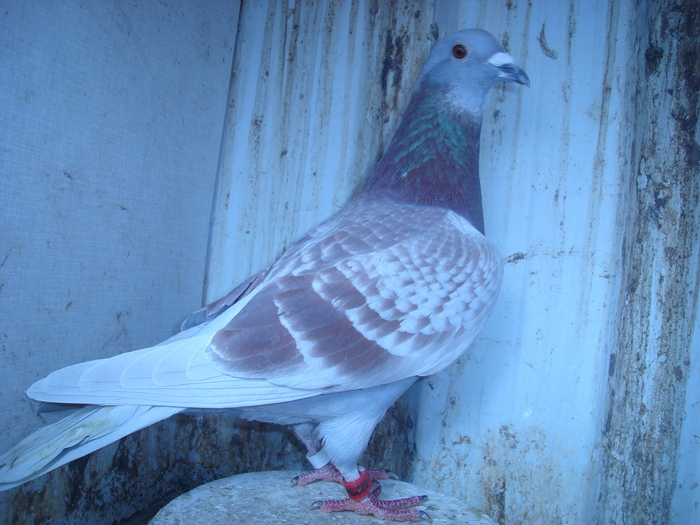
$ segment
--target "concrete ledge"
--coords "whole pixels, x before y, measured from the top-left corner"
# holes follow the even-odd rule
[[[388,523],[372,517],[361,516],[348,512],[327,514],[310,508],[313,502],[325,499],[338,499],[346,496],[344,489],[335,483],[319,482],[303,487],[290,487],[291,480],[299,472],[287,471],[264,472],[243,474],[221,479],[199,487],[174,499],[167,505],[150,521],[148,525],[172,525],[177,524],[198,525],[229,525],[246,524],[277,525],[286,523],[316,525],[338,524],[359,525],[384,524]],[[421,508],[429,514],[434,525],[450,524],[473,525],[496,525],[490,518],[459,500],[400,481],[384,480],[381,499],[392,499],[424,494],[430,497]]]

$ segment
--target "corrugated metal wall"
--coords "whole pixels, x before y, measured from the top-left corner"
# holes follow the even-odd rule
[[[529,73],[533,87],[498,86],[490,96],[482,136],[482,182],[487,233],[506,257],[506,276],[499,304],[481,339],[458,364],[415,387],[376,436],[367,461],[396,461],[411,480],[462,498],[504,523],[694,523],[700,521],[700,394],[698,297],[700,148],[698,144],[698,3],[573,0],[569,2],[248,2],[237,5],[125,6],[107,1],[90,8],[74,4],[22,7],[7,3],[0,33],[3,52],[1,122],[10,130],[0,169],[10,191],[2,192],[2,321],[5,388],[2,393],[3,443],[17,440],[38,419],[20,393],[32,380],[63,364],[115,353],[163,338],[199,299],[207,252],[205,297],[214,298],[273,260],[291,242],[344,204],[388,143],[431,42],[457,28],[479,26],[496,33]],[[252,468],[299,465],[301,454],[283,433],[253,424],[229,429],[230,418],[212,415],[182,418],[147,431],[98,457],[7,494],[5,508],[63,502],[60,512],[79,523],[81,498],[60,495],[86,471],[118,473],[110,486],[138,492],[153,469],[175,471],[188,461],[192,479]],[[122,516],[125,510],[95,494],[91,504],[105,515]],[[137,469],[132,463],[151,449],[174,451]],[[73,31],[58,30],[51,21],[63,20]],[[163,486],[149,488],[152,499],[165,492]],[[409,432],[399,442],[391,429]]]

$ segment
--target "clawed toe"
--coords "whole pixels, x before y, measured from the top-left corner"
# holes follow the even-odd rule
[[[351,511],[363,515],[373,515],[379,519],[403,522],[416,522],[425,520],[431,522],[429,515],[423,510],[412,508],[422,503],[428,496],[417,496],[393,500],[377,500],[377,495],[382,491],[378,485],[364,498],[357,500],[351,499],[316,501],[311,505],[311,509],[319,509],[325,512]]]
[[[305,486],[316,481],[329,481],[342,483],[342,475],[332,463],[329,463],[322,467],[309,472],[298,475],[292,479],[292,486]]]

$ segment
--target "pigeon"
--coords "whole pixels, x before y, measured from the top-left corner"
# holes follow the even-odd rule
[[[0,490],[12,488],[158,421],[188,409],[240,408],[245,418],[291,426],[306,448],[313,470],[294,478],[297,486],[323,479],[343,484],[349,498],[317,502],[312,506],[326,512],[349,511],[394,521],[419,521],[428,517],[419,507],[423,496],[393,500],[380,500],[381,480],[391,476],[390,471],[365,469],[357,464],[374,429],[389,407],[419,378],[439,372],[456,360],[474,342],[494,307],[502,280],[503,262],[498,250],[484,235],[479,169],[480,134],[484,101],[491,86],[504,81],[530,86],[528,76],[489,32],[467,28],[436,42],[419,76],[403,118],[390,145],[362,187],[344,208],[297,241],[267,269],[251,277],[222,299],[190,315],[179,334],[156,346],[62,368],[29,387],[28,396],[40,402],[81,405],[65,419],[40,429],[0,457]]]

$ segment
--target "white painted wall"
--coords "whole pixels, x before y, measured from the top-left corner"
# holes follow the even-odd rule
[[[671,511],[671,521],[676,524],[693,523],[700,520],[700,498],[698,494],[700,473],[700,357],[700,316],[696,316],[694,329],[691,341],[691,349],[690,368],[688,372],[688,383],[685,402],[682,408],[684,418],[677,462],[677,486],[673,496]]]

